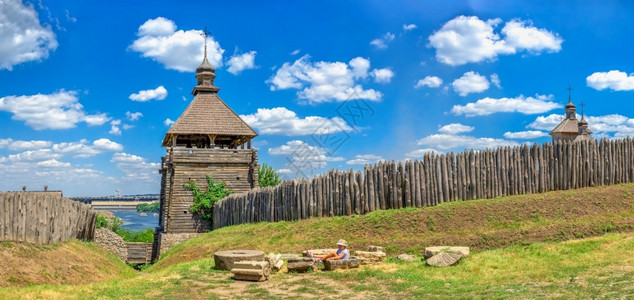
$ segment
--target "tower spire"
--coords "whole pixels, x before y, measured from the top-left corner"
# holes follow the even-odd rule
[[[207,37],[212,33],[208,31],[206,25],[204,29],[204,30],[201,34],[204,38],[204,60],[208,59],[207,58]]]
[[[204,30],[201,34],[204,38],[204,57],[202,62],[196,69],[197,85],[192,92],[195,96],[199,92],[203,91],[208,92],[217,92],[220,90],[214,85],[215,73],[215,69],[208,60],[207,55],[207,38],[212,33],[208,31],[206,26]]]
[[[571,96],[572,89],[570,85],[569,86],[567,89],[569,93],[569,99],[568,103],[565,107],[566,115],[566,119],[576,119],[576,106],[572,103]]]

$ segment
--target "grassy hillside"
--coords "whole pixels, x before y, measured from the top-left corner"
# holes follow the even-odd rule
[[[356,270],[299,274],[279,273],[273,274],[270,281],[258,283],[232,281],[230,273],[213,270],[213,259],[209,258],[173,265],[143,276],[84,285],[68,286],[35,286],[24,288],[0,288],[0,299],[28,298],[67,299],[200,299],[221,298],[244,299],[280,299],[284,298],[301,299],[391,299],[452,298],[465,299],[480,298],[517,299],[553,297],[566,299],[575,298],[625,298],[634,296],[634,234],[609,234],[598,237],[561,242],[539,243],[513,246],[474,253],[454,267],[446,268],[427,267],[420,261],[405,263],[391,260],[379,266],[365,266]]]
[[[120,260],[113,254],[95,243],[87,243],[73,240],[64,243],[52,245],[34,245],[23,243],[0,242],[0,287],[15,286],[24,286],[36,284],[79,284],[112,279],[127,278],[135,275],[135,271]]]
[[[363,249],[369,245],[381,245],[391,255],[407,252],[419,255],[423,247],[430,245],[463,245],[472,247],[476,251],[541,241],[560,241],[599,235],[608,232],[631,231],[634,225],[634,184],[620,185],[490,199],[448,203],[433,207],[380,211],[361,216],[318,218],[294,222],[246,224],[219,229],[172,248],[151,270],[157,270],[177,263],[210,257],[214,251],[225,249],[257,249],[278,252],[298,252],[313,248],[332,248],[339,238],[347,239],[352,249]]]
[[[20,261],[12,262],[13,274],[19,274],[18,266],[23,265],[34,276],[56,276],[48,270],[75,269],[86,271],[54,282],[71,284],[0,288],[0,298],[153,299],[263,298],[268,299],[293,298],[347,298],[370,299],[401,298],[536,298],[550,297],[567,298],[625,298],[634,296],[634,213],[634,184],[443,204],[435,207],[382,211],[360,216],[313,219],[294,222],[247,224],[225,228],[211,232],[172,248],[160,261],[146,272],[136,274],[111,255],[92,243],[71,242],[51,247],[2,244],[0,251],[15,249],[9,258],[26,251]],[[254,283],[233,281],[229,272],[215,271],[212,252],[222,249],[258,249],[277,252],[298,252],[310,248],[331,247],[340,238],[348,239],[352,249],[362,249],[371,244],[384,246],[390,256],[384,264],[377,266],[365,266],[356,270],[301,274],[275,273],[268,282]],[[453,267],[440,269],[425,266],[421,260],[407,263],[396,261],[392,256],[405,252],[420,256],[422,247],[441,244],[471,246],[474,251],[470,257]],[[12,284],[26,285],[43,281],[27,280],[13,280]],[[57,259],[50,269],[38,269],[38,264],[48,264]],[[97,280],[105,281],[83,284]]]

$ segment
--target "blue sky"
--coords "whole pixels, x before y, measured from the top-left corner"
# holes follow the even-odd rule
[[[202,59],[203,39],[200,34],[205,25],[210,32],[209,59],[215,65],[220,97],[260,134],[252,143],[259,149],[259,162],[270,164],[286,178],[310,176],[332,169],[362,168],[364,164],[384,160],[415,159],[430,151],[445,152],[549,141],[548,132],[561,121],[570,86],[580,114],[582,101],[594,137],[619,138],[634,134],[634,116],[631,101],[634,89],[634,62],[631,57],[634,4],[623,1],[451,1],[439,5],[437,1],[312,1],[280,2],[120,1],[36,1],[0,0],[0,190],[41,189],[44,185],[61,190],[68,196],[113,194],[117,188],[124,194],[159,193],[159,163],[166,150],[160,146],[171,121],[176,120],[193,98],[190,92],[195,84],[194,69]]]

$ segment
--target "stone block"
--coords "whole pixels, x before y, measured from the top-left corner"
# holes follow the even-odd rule
[[[241,261],[254,261],[266,263],[264,260],[265,255],[263,251],[255,250],[227,250],[223,251],[219,251],[214,254],[215,268],[219,270],[225,270],[229,271],[234,268],[234,263]]]
[[[437,254],[426,260],[426,264],[430,266],[441,267],[445,267],[453,265],[457,263],[463,256],[463,255],[459,253],[441,252]]]
[[[368,252],[383,252],[383,247],[379,246],[370,245],[372,246],[368,246]]]
[[[264,281],[269,279],[270,275],[270,270],[269,263],[265,261],[240,261],[234,263],[234,267],[230,270],[234,275],[234,280],[253,281]]]
[[[338,249],[334,248],[336,249],[312,249],[304,251],[302,253],[303,256],[306,257],[308,256],[307,253],[309,251],[313,253],[313,255],[324,255],[328,254],[332,252],[336,252]]]
[[[310,270],[315,271],[317,271],[317,264],[313,258],[305,257],[301,257],[303,258],[291,258],[289,259],[287,264],[287,268],[289,272],[295,272],[302,273],[306,272]]]
[[[358,257],[363,265],[370,264],[377,264],[381,263],[386,256],[387,255],[383,252],[357,251],[355,251],[355,256]]]
[[[343,260],[327,260],[323,262],[324,264],[325,270],[330,270],[328,271],[339,269],[348,269],[357,268],[360,266],[361,262],[360,258],[355,257],[351,257],[351,258]]]
[[[396,257],[399,260],[403,261],[410,262],[415,260],[415,257],[413,255],[405,254],[401,254]]]
[[[470,252],[470,251],[469,247],[451,246],[434,246],[432,247],[426,247],[423,254],[424,259],[427,259],[441,252],[458,253],[462,254],[462,256],[467,257],[469,256]]]

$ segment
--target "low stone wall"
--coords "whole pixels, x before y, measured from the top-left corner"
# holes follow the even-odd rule
[[[160,232],[158,235],[158,245],[160,250],[158,255],[162,254],[170,248],[177,244],[184,242],[188,240],[197,237],[202,233],[166,233]]]
[[[128,252],[126,244],[122,237],[111,231],[105,228],[97,228],[95,231],[95,237],[94,241],[109,250],[116,254],[123,262],[127,261],[128,256]]]

